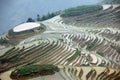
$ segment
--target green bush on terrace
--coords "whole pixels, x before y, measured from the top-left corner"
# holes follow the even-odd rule
[[[12,30],[14,29],[10,29],[8,32],[8,35],[11,36],[16,35],[16,33]]]
[[[92,43],[88,44],[86,48],[87,50],[91,50],[95,45],[95,44],[98,40],[98,38],[96,38]]]
[[[40,65],[27,65],[20,68],[18,68],[14,71],[17,71],[17,74],[24,75],[28,74],[32,74],[33,72],[37,72],[38,70],[38,72],[44,69],[51,69],[55,72],[58,72],[59,70],[59,68],[58,67],[51,64],[44,64]]]
[[[69,62],[73,61],[74,60],[80,55],[81,51],[77,49],[76,48],[76,53],[75,51],[74,55],[67,59]]]
[[[62,14],[60,15],[63,17],[77,16],[80,15],[88,13],[99,10],[103,9],[102,8],[102,6],[100,5],[83,5],[85,6],[80,6],[73,8],[71,8],[64,10]]]
[[[84,67],[91,66],[89,64],[82,64],[80,65]]]
[[[105,56],[103,52],[99,51],[96,52],[96,53],[101,56],[104,57]]]

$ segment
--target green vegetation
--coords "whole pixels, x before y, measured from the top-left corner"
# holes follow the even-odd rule
[[[11,62],[9,63],[15,62],[19,60],[20,60],[19,55],[17,54],[9,58],[1,59],[0,62],[2,63],[6,63]]]
[[[86,48],[87,50],[91,50],[95,45],[95,44],[98,40],[98,38],[96,38],[92,43],[88,44]]]
[[[1,38],[0,40],[0,44],[7,44],[8,42],[8,40],[4,39]]]
[[[85,66],[86,67],[91,65],[88,64],[82,64],[80,65],[84,67]]]
[[[14,29],[10,29],[8,32],[8,35],[11,36],[16,35],[16,33],[12,30]]]
[[[81,51],[80,52],[77,48],[76,51],[74,54],[74,55],[67,59],[69,62],[73,61],[74,60],[80,55]]]
[[[46,20],[51,18],[57,15],[56,13],[48,13],[47,15],[43,15],[40,19],[40,21]]]
[[[36,19],[37,21],[41,21],[40,15],[38,14]]]
[[[108,4],[120,4],[120,0],[103,0],[103,3]]]
[[[104,57],[105,56],[103,52],[99,51],[96,52],[96,53],[101,56]]]
[[[58,72],[59,70],[59,68],[58,67],[51,64],[43,64],[41,65],[27,65],[20,68],[17,68],[14,72],[13,70],[12,74],[17,74],[15,75],[19,74],[17,75],[27,76],[34,76],[38,74],[42,71],[46,71],[46,73],[48,69],[48,71],[51,70],[54,72]],[[43,72],[43,74],[44,74],[44,73]],[[33,75],[31,75],[31,74],[32,74]]]
[[[63,17],[77,16],[80,15],[92,12],[99,10],[103,9],[102,8],[102,6],[100,5],[83,5],[85,6],[80,6],[73,8],[71,8],[64,10],[62,14],[60,15]]]
[[[27,18],[29,19],[25,22],[35,22],[35,20],[31,18]]]
[[[28,18],[26,22],[32,22],[39,21],[43,21],[54,17],[60,14],[61,12],[62,11],[59,11],[50,13],[49,12],[45,15],[40,16],[38,13],[37,16],[35,19],[29,18]]]

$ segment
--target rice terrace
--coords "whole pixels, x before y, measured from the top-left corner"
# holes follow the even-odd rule
[[[118,0],[105,0],[104,3],[98,4],[89,5],[85,5],[69,8],[64,10],[49,14],[50,17],[46,16],[42,17],[41,19],[39,15],[38,15],[36,20],[30,18],[25,22],[17,25],[12,28],[2,35],[0,35],[0,80],[120,80],[120,4],[119,6],[120,1]]]

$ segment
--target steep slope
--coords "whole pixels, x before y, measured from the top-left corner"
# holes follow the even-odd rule
[[[4,80],[3,75],[4,77],[4,72],[11,70],[22,67],[26,65],[41,64],[52,64],[57,66],[60,68],[60,72],[56,73],[55,75],[43,76],[39,76],[34,78],[30,78],[30,80],[40,80],[44,79],[48,80],[49,78],[53,80],[59,80],[56,78],[60,78],[62,80],[119,80],[120,78],[120,38],[120,34],[119,23],[116,23],[116,21],[119,21],[119,17],[116,18],[115,16],[119,16],[119,7],[113,9],[110,8],[102,11],[101,6],[96,7],[100,9],[96,11],[92,10],[94,6],[91,8],[90,6],[90,12],[85,13],[86,11],[82,14],[76,15],[78,16],[61,17],[60,15],[48,20],[40,22],[37,22],[44,25],[44,31],[41,33],[35,34],[35,36],[31,35],[27,36],[28,37],[21,36],[22,40],[18,43],[12,47],[8,47],[4,53],[0,56],[0,73],[2,74],[0,77]],[[88,9],[85,6],[84,9]],[[10,40],[14,38],[8,38]],[[111,19],[115,19],[116,20],[111,20]],[[115,24],[112,23],[114,22]],[[105,26],[108,25],[110,26]]]

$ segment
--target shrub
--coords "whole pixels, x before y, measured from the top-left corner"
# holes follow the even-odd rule
[[[25,22],[35,22],[35,20],[31,18],[27,18],[29,19]]]
[[[95,45],[95,44],[98,40],[98,38],[96,38],[92,43],[88,44],[86,48],[87,50],[91,50]]]
[[[11,36],[15,35],[16,33],[12,30],[14,29],[10,29],[8,32],[8,35]]]
[[[104,57],[105,56],[103,52],[99,51],[96,52],[96,53],[101,56]]]
[[[40,19],[40,15],[38,13],[37,17],[37,21],[38,21],[42,20]]]
[[[43,21],[51,18],[58,15],[59,14],[61,13],[55,12],[52,13],[49,13],[45,15],[43,15],[40,19],[40,21]]]
[[[83,5],[85,6],[80,6],[73,8],[71,8],[64,10],[62,14],[60,15],[63,17],[77,16],[80,15],[88,13],[99,10],[103,9],[102,8],[102,6],[100,5]]]
[[[91,66],[89,64],[82,64],[80,65],[84,67]]]
[[[74,60],[80,55],[81,51],[80,52],[77,48],[76,51],[74,54],[74,55],[67,59],[69,62],[73,61]]]
[[[42,64],[40,65],[26,65],[20,68],[18,68],[14,71],[11,73],[10,77],[14,79],[17,77],[15,76],[27,76],[25,77],[29,76],[35,76],[39,74],[40,75],[42,75],[43,74],[44,76],[44,72],[46,76],[48,72],[48,74],[53,74],[54,74],[54,73],[59,71],[59,68],[58,67],[51,64]],[[33,75],[31,75],[31,74],[32,74]]]

